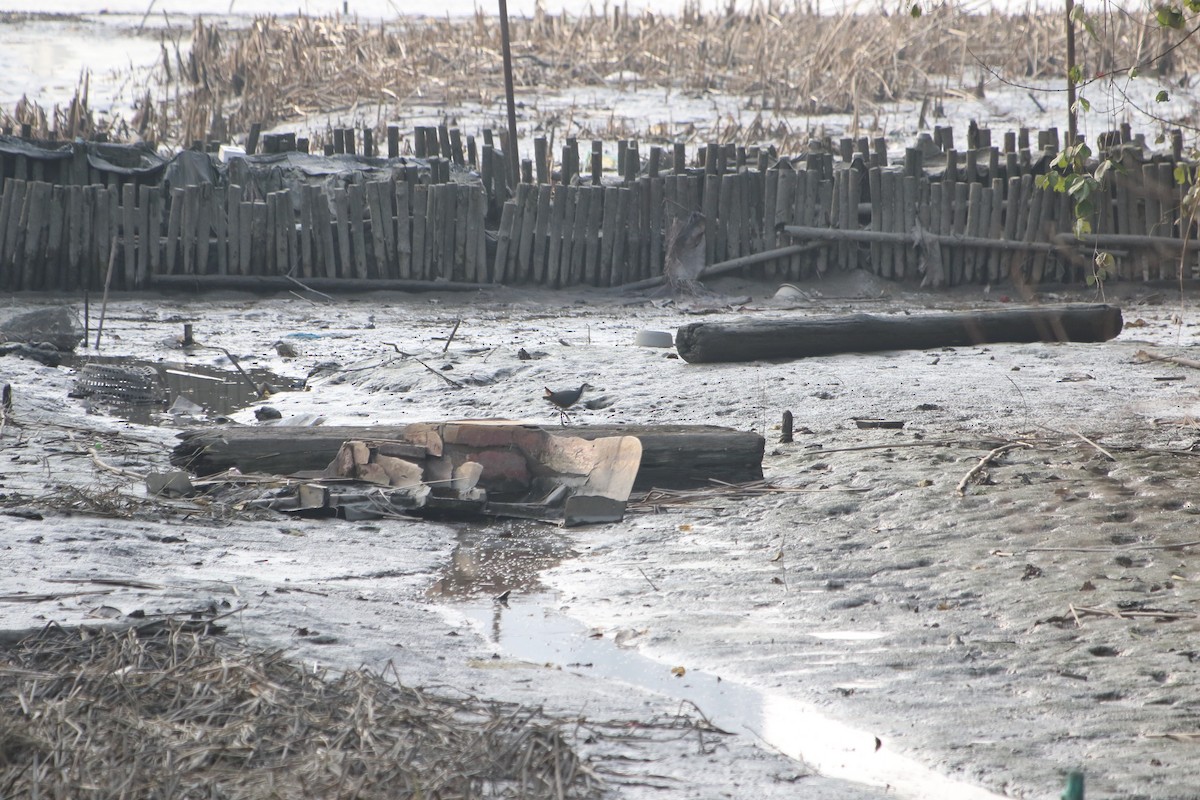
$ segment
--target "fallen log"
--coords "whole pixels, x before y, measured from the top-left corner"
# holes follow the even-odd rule
[[[1120,308],[1099,304],[1017,308],[996,311],[880,316],[862,314],[847,316],[806,317],[719,323],[699,322],[679,327],[675,344],[680,357],[691,363],[735,362],[799,358],[840,353],[966,346],[1005,342],[1101,342],[1118,336],[1123,325]]]
[[[318,293],[391,291],[414,292],[436,291],[457,292],[468,292],[496,288],[493,284],[458,282],[442,280],[339,278],[306,277],[302,283],[286,276],[218,275],[194,275],[151,275],[148,280],[151,288],[168,291],[182,291],[195,292],[227,290],[253,292],[280,292],[294,290],[298,287],[312,290]]]
[[[692,488],[711,485],[710,479],[731,483],[761,480],[765,440],[759,434],[715,426],[665,425],[585,425],[545,428],[550,434],[581,437],[589,440],[611,436],[636,436],[642,443],[642,461],[633,489],[643,491],[652,488]],[[335,458],[343,442],[351,440],[401,440],[407,425],[401,425],[305,427],[297,426],[234,426],[189,430],[178,435],[182,441],[172,451],[171,464],[199,475],[211,475],[234,467],[244,473],[290,474],[323,469]]]

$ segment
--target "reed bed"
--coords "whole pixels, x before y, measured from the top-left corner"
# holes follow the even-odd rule
[[[940,6],[915,19],[907,15],[860,14],[820,15],[801,10],[766,10],[712,14],[690,10],[680,15],[597,13],[577,17],[544,13],[512,20],[514,76],[518,94],[527,97],[586,85],[623,89],[670,88],[700,95],[713,91],[743,99],[742,107],[757,114],[750,122],[730,122],[719,139],[747,144],[778,136],[783,118],[836,113],[854,115],[856,128],[887,103],[980,92],[997,77],[1021,83],[1061,79],[1065,69],[1065,33],[1061,14],[973,14],[953,6]],[[159,137],[189,141],[244,133],[254,121],[269,126],[320,112],[350,112],[365,106],[399,109],[418,105],[444,108],[447,116],[466,105],[498,110],[504,96],[499,22],[495,17],[480,13],[468,20],[410,18],[374,25],[343,18],[261,17],[241,31],[196,19],[189,49],[165,45],[158,104]],[[1143,63],[1165,49],[1176,34],[1159,30],[1147,14],[1115,15],[1099,21],[1100,39],[1080,35],[1080,62],[1087,76]],[[1166,75],[1186,75],[1200,69],[1200,49],[1177,48],[1158,64]],[[642,131],[608,130],[650,140],[656,120],[648,119]],[[582,122],[579,130],[563,130],[562,135],[589,135]]]
[[[215,635],[221,630],[208,622],[152,622],[123,630],[49,627],[14,644],[11,634],[0,638],[0,797],[85,798],[222,798],[229,800],[294,797],[347,798],[585,798],[601,796],[602,783],[569,745],[561,724],[530,708],[421,691],[363,670],[331,674],[309,670],[278,652],[257,651]]]

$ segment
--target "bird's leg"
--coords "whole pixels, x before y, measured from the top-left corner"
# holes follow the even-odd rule
[[[560,417],[560,426],[566,427],[571,418],[565,409],[559,409]]]

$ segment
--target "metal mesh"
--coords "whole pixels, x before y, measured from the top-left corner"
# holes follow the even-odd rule
[[[91,364],[81,367],[72,392],[73,396],[90,398],[103,403],[139,405],[152,405],[161,402],[162,388],[157,370],[151,367],[125,367]]]

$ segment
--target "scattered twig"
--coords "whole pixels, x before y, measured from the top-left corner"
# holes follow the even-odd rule
[[[1031,444],[1024,442],[1010,442],[994,449],[984,456],[963,477],[956,486],[957,495],[964,496],[968,485],[993,459],[1010,450],[1020,448],[1032,448]]]
[[[658,587],[654,583],[645,572],[641,567],[638,567],[639,572],[640,572],[647,582],[655,592],[659,591]]]
[[[106,313],[108,299],[112,276],[114,269],[117,249],[118,239],[114,236],[111,245],[105,280],[101,311],[98,323],[94,349],[99,350]]]
[[[1103,553],[1116,553],[1134,551],[1161,550],[1173,550],[1200,546],[1200,539],[1186,542],[1171,544],[1140,545],[1121,547],[1035,547],[1029,548],[1024,552],[1080,552]]]
[[[392,347],[397,353],[407,358],[413,357],[413,354],[400,350],[397,344],[390,342],[382,342],[382,344]]]
[[[314,289],[301,282],[290,274],[284,274],[283,277],[300,287],[306,291],[319,296],[328,301],[333,302],[334,298],[327,294]]]
[[[1068,429],[1070,432],[1095,449],[1100,453],[1110,460],[1114,462],[1118,460],[1106,449],[1080,432],[1074,429]]]
[[[447,352],[449,347],[453,341],[462,321],[462,317],[461,316],[457,318],[453,329],[447,338],[442,351],[443,353]]]
[[[418,358],[411,356],[411,358],[419,364],[451,385],[457,388],[464,388],[463,384],[450,378]]]
[[[146,481],[147,475],[123,469],[107,463],[101,459],[98,451],[94,448],[88,448],[88,453],[92,461],[100,468],[118,475],[140,481]]]
[[[1162,355],[1144,350],[1139,350],[1134,356],[1135,361],[1141,363],[1149,361],[1158,361],[1170,363],[1191,368],[1200,369],[1200,360],[1174,356]]]

